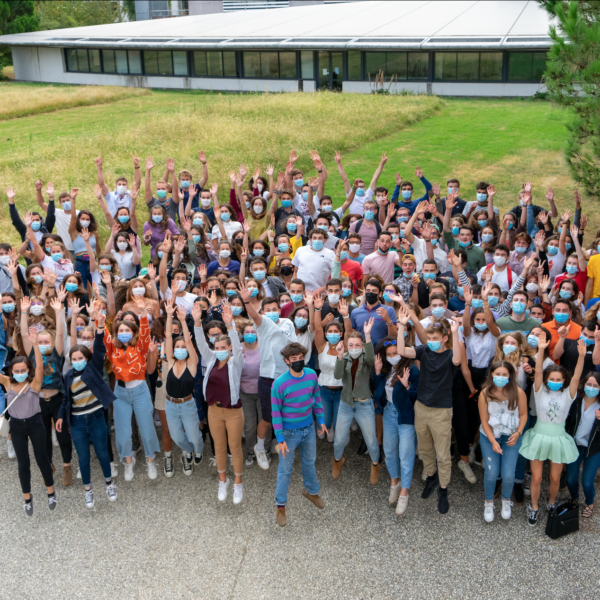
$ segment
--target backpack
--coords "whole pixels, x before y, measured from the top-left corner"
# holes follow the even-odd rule
[[[509,290],[512,288],[513,280],[513,273],[511,269],[507,265],[507,275]],[[491,263],[486,266],[485,271],[486,272],[491,269],[496,265],[493,263]]]
[[[382,230],[382,228],[380,224],[377,220],[374,220],[375,225],[377,234],[377,236],[379,236]],[[364,219],[361,219],[356,222],[355,233],[359,233],[360,228],[362,225]]]

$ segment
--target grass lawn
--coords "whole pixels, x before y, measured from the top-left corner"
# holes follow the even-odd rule
[[[78,207],[94,208],[97,204],[91,192],[96,176],[93,158],[102,151],[107,181],[122,173],[132,179],[133,170],[129,152],[136,150],[140,157],[154,156],[153,183],[163,175],[165,158],[174,156],[177,170],[188,167],[196,176],[200,174],[197,151],[204,148],[209,158],[210,182],[220,184],[219,197],[226,201],[229,188],[228,170],[246,162],[249,170],[273,162],[277,171],[283,169],[290,149],[296,149],[301,157],[297,165],[311,175],[308,150],[317,149],[326,163],[330,176],[326,189],[340,206],[344,191],[333,159],[334,149],[343,151],[343,163],[350,178],[361,177],[369,182],[384,150],[389,159],[379,183],[393,189],[396,171],[415,184],[414,168],[420,165],[429,181],[440,181],[444,190],[447,177],[460,179],[463,199],[474,199],[476,182],[485,180],[496,185],[501,209],[514,207],[522,182],[532,180],[534,201],[545,205],[544,191],[549,186],[554,187],[559,210],[573,206],[573,183],[563,155],[568,115],[545,101],[472,99],[440,99],[433,97],[396,97],[330,94],[260,94],[238,95],[154,91],[151,95],[0,122],[0,188],[11,185],[16,188],[18,209],[36,208],[33,182],[40,176],[44,182],[51,180],[57,190],[80,187]],[[0,222],[7,225],[2,232],[15,244],[19,238],[8,223],[8,207],[0,204]],[[600,216],[584,207],[590,219],[589,233],[600,227]],[[139,206],[138,218],[144,221],[145,207]],[[421,194],[421,184],[416,182],[415,192]]]

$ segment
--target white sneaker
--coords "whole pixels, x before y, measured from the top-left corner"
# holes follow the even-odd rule
[[[502,499],[502,504],[501,515],[503,519],[507,520],[511,518],[512,512],[512,508],[511,508],[513,504],[511,500]]]
[[[470,449],[468,456],[468,463],[472,465],[475,461],[475,451],[477,444],[473,443]]]
[[[394,504],[398,499],[402,488],[401,487],[401,483],[399,482],[395,487],[391,486],[390,490],[389,501],[390,504]]]
[[[269,461],[267,457],[266,451],[260,451],[257,449],[257,445],[254,446],[254,451],[256,458],[258,464],[261,469],[265,470],[269,470]]]
[[[149,479],[153,480],[157,478],[157,473],[156,464],[154,461],[150,462],[147,458],[146,463],[147,472]]]
[[[113,502],[117,500],[117,496],[116,487],[113,481],[110,485],[106,486],[106,493],[109,501]]]
[[[117,465],[115,462],[111,462],[110,464],[111,468],[111,476],[112,478],[116,478],[118,475],[119,474]]]
[[[485,501],[484,516],[485,521],[489,523],[493,522],[494,518],[494,505],[493,501],[491,502]]]
[[[352,431],[356,432],[358,429],[358,424],[356,420],[356,419],[353,418],[353,420],[351,424],[351,431]]]
[[[224,502],[227,498],[229,479],[227,478],[225,482],[219,480],[218,489],[218,500],[222,502]]]
[[[326,433],[318,431],[320,432],[317,433],[318,440],[319,439],[323,440],[325,438],[325,434]]]
[[[469,483],[473,484],[477,483],[477,477],[473,472],[471,466],[467,463],[466,463],[459,459],[458,463],[458,467],[463,473],[465,477]]]
[[[86,507],[91,510],[94,506],[94,498],[93,489],[91,486],[89,490],[88,490],[84,488],[84,495]]]
[[[333,428],[330,428],[327,435],[327,440],[329,443],[333,443],[334,441],[335,436],[335,432]]]
[[[12,440],[8,439],[7,442],[7,446],[8,458],[12,460],[16,458],[16,454],[14,448],[14,446]]]
[[[53,427],[51,430],[52,441],[52,445],[55,447],[59,447],[59,443],[57,439],[56,431]]]
[[[402,515],[406,512],[408,503],[408,495],[406,496],[399,496],[398,501],[396,508],[396,514],[400,516],[401,515]]]
[[[125,481],[130,481],[133,479],[134,475],[134,467],[136,463],[136,460],[134,456],[132,456],[132,462],[130,463],[124,462],[124,477]]]
[[[82,477],[80,468],[78,468],[76,476],[77,479],[81,479]]]
[[[233,501],[234,504],[238,504],[242,502],[243,498],[243,484],[234,484]]]

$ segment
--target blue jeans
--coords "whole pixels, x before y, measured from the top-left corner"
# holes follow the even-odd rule
[[[128,389],[119,385],[115,386],[114,392],[117,397],[113,405],[113,416],[115,424],[115,434],[118,452],[121,460],[132,455],[132,412],[134,412],[142,441],[146,457],[152,459],[160,449],[153,419],[153,407],[147,383],[144,381],[136,387]]]
[[[167,399],[165,402],[165,410],[170,436],[177,446],[187,454],[191,454],[193,449],[197,455],[201,455],[203,450],[204,442],[199,426],[199,420],[198,413],[195,402],[192,400],[179,404],[171,402]]]
[[[288,491],[296,448],[299,448],[300,454],[304,487],[307,493],[314,495],[319,494],[320,486],[317,479],[315,464],[316,460],[316,437],[314,423],[304,428],[291,430],[283,429],[282,433],[289,450],[283,458],[280,452],[276,488],[276,504],[280,506],[286,506]]]
[[[392,479],[401,478],[401,487],[408,490],[411,486],[417,445],[415,427],[409,424],[404,425],[398,424],[398,413],[394,403],[387,402],[383,414],[383,445],[386,459],[385,463]]]
[[[530,461],[524,457],[520,455],[519,456],[517,461],[517,465],[515,473],[515,483],[521,483],[524,481],[525,471]],[[523,435],[528,429],[532,429],[534,427],[537,420],[537,416],[528,415],[528,419],[525,427],[523,431]]]
[[[342,458],[347,438],[353,419],[355,419],[360,427],[363,437],[368,449],[370,457],[373,463],[379,463],[380,452],[376,434],[375,412],[374,407],[373,400],[371,399],[365,402],[360,402],[354,401],[354,406],[352,407],[344,401],[340,403],[334,443],[334,456],[336,461]]]
[[[70,428],[71,436],[77,452],[83,485],[86,486],[91,483],[90,460],[91,456],[90,449],[90,441],[92,442],[97,457],[100,463],[104,477],[108,480],[112,479],[110,461],[107,443],[107,427],[103,411],[104,410],[100,409],[89,414],[83,415],[72,415]]]
[[[89,261],[84,261],[79,257],[75,257],[75,270],[79,272],[81,276],[84,289],[87,288],[87,281],[92,286],[92,279],[90,269],[90,265]]]
[[[500,444],[503,454],[498,454],[493,450],[492,445],[485,434],[480,433],[480,444],[483,457],[484,477],[484,485],[485,499],[490,501],[494,499],[495,488],[498,477],[501,473],[502,479],[502,499],[510,499],[515,481],[515,472],[522,439],[520,435],[515,445],[511,446],[507,445],[509,436],[503,435],[495,440]]]
[[[338,412],[341,398],[341,390],[331,390],[320,385],[320,391],[321,401],[324,411],[324,419],[326,428],[328,429],[332,428],[336,430]]]
[[[588,447],[578,446],[579,456],[575,462],[567,464],[567,483],[571,497],[574,499],[579,499],[579,472],[581,464],[583,461],[582,484],[586,504],[590,505],[594,503],[595,493],[595,487],[594,483],[597,471],[600,467],[600,452],[586,458]]]

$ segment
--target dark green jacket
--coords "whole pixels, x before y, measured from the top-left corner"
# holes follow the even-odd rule
[[[371,398],[370,381],[371,372],[374,365],[374,351],[372,343],[364,343],[363,352],[358,359],[359,363],[355,378],[355,382],[354,389],[352,389],[352,377],[351,372],[353,360],[347,352],[343,356],[342,360],[337,359],[334,371],[334,378],[342,380],[343,386],[341,400],[354,407],[354,398],[362,400]]]

